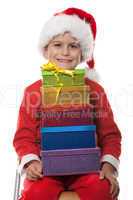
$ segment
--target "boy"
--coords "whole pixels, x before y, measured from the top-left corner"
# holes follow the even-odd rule
[[[21,200],[64,200],[100,200],[114,200],[117,198],[119,191],[119,187],[116,175],[118,169],[121,147],[120,143],[121,139],[120,131],[114,121],[112,112],[105,93],[102,87],[90,79],[95,76],[93,56],[94,42],[96,34],[96,24],[94,18],[89,14],[77,8],[69,8],[60,13],[56,13],[45,25],[41,33],[40,38],[39,46],[43,56],[51,62],[56,64],[56,65],[69,70],[74,69],[80,63],[87,60],[88,68],[88,74],[89,78],[85,78],[85,83],[91,87],[90,96],[90,100],[94,107],[95,114],[94,118],[97,129],[98,146],[100,146],[102,151],[101,162],[101,170],[100,174],[90,174],[70,176],[50,177],[42,177],[42,167],[40,155],[40,121],[35,114],[41,110],[41,96],[40,89],[42,82],[38,81],[26,88],[22,104],[21,104],[17,129],[14,139],[14,146],[18,155],[21,160],[21,167],[26,173],[26,179],[24,183],[24,189],[22,195]]]

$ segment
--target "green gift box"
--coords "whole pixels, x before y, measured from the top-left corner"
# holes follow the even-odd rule
[[[60,73],[62,72],[57,73],[53,71],[42,70],[43,81],[43,85],[45,85],[45,87],[51,87],[56,86],[56,87],[61,85],[62,84],[64,86],[80,86],[84,85],[84,80],[85,70],[83,69],[77,69],[73,71],[73,76],[69,75],[70,74]]]

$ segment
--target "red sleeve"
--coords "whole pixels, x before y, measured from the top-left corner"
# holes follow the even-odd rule
[[[39,156],[40,154],[40,121],[38,120],[36,115],[38,110],[39,110],[41,99],[40,91],[36,89],[36,85],[33,85],[32,87],[26,88],[21,106],[20,107],[18,119],[17,128],[14,138],[13,143],[15,149],[20,159],[25,155],[30,154],[35,154]]]
[[[101,148],[102,152],[102,156],[109,154],[113,156],[118,160],[121,152],[121,135],[120,131],[117,126],[114,120],[113,113],[104,90],[99,84],[90,81],[88,84],[90,84],[91,89],[90,96],[90,100],[91,102],[94,106],[94,116],[96,127],[98,139],[98,143]]]

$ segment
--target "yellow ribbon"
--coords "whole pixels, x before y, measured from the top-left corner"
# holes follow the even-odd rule
[[[63,85],[63,83],[60,83],[60,80],[58,74],[59,76],[59,73],[67,75],[72,77],[73,79],[74,74],[74,70],[67,70],[60,67],[53,63],[49,62],[47,64],[43,64],[41,65],[41,69],[45,71],[52,71],[54,74],[57,80],[57,84],[58,83],[60,87],[58,87],[57,92],[56,98],[56,102],[57,104],[59,94]]]
[[[49,71],[53,71],[57,73],[61,73],[71,76],[73,76],[74,70],[67,70],[60,67],[53,63],[49,62],[46,64],[42,64],[41,66],[43,70]]]

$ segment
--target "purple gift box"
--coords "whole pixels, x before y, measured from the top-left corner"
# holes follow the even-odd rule
[[[46,176],[57,176],[79,174],[84,174],[88,173],[97,172],[100,170],[100,148],[96,147],[97,148],[91,148],[75,149],[53,150],[41,151],[41,154],[43,166],[43,174]]]

